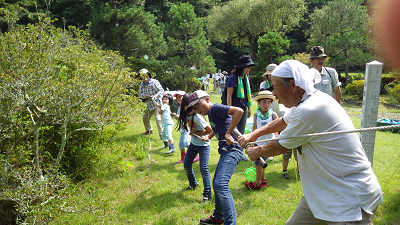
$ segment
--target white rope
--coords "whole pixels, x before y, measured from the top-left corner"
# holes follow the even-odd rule
[[[342,134],[347,133],[364,132],[369,131],[386,130],[391,129],[400,128],[400,125],[390,125],[386,126],[372,127],[349,130],[337,131],[326,132],[307,134],[291,136],[282,136],[275,138],[268,139],[260,141],[256,141],[247,143],[244,147],[245,149],[250,146],[256,143],[273,141],[277,140],[288,139],[297,138],[308,137],[312,137],[329,135]]]

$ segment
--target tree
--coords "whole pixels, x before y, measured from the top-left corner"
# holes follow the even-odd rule
[[[349,67],[356,65],[363,65],[372,59],[371,48],[371,41],[369,37],[370,30],[369,27],[370,19],[367,13],[367,8],[361,4],[365,1],[359,0],[337,0],[328,2],[322,9],[316,9],[310,17],[311,21],[311,27],[308,33],[310,35],[309,42],[310,46],[319,45],[324,47],[326,52],[330,57],[330,63],[334,66],[340,68],[344,68],[347,79],[348,77]]]
[[[164,54],[166,50],[166,44],[163,35],[164,24],[156,24],[154,15],[145,11],[143,7],[126,3],[119,5],[112,5],[106,3],[93,13],[92,25],[90,28],[91,33],[99,42],[103,44],[109,49],[119,51],[127,58],[131,56],[140,57],[145,55],[152,56],[158,56]]]
[[[209,40],[206,37],[204,30],[204,24],[202,19],[198,18],[194,12],[194,7],[188,3],[179,3],[171,6],[171,8],[168,14],[170,20],[166,27],[166,34],[168,34],[168,41],[169,49],[168,54],[170,57],[167,63],[169,69],[167,70],[172,71],[173,75],[185,79],[191,80],[194,76],[197,80],[197,77],[215,71],[215,62],[208,50],[211,44]]]
[[[220,7],[213,7],[206,21],[207,30],[212,34],[212,39],[224,41],[231,40],[236,46],[249,45],[253,48],[251,54],[253,59],[255,59],[258,46],[258,37],[266,34],[270,31],[279,31],[286,32],[298,25],[300,19],[305,11],[304,0],[232,0]]]
[[[273,63],[273,57],[285,53],[287,48],[290,46],[290,41],[285,37],[284,39],[279,33],[275,32],[268,32],[268,33],[260,37],[258,41],[258,58],[260,62],[264,62],[264,64],[270,64],[267,62]]]

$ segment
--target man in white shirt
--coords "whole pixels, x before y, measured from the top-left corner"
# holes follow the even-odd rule
[[[285,225],[304,224],[326,224],[330,225],[349,224],[372,224],[374,214],[378,206],[383,200],[381,188],[366,155],[356,132],[315,137],[292,138],[270,141],[267,145],[247,148],[246,152],[252,161],[262,156],[267,157],[283,154],[289,149],[300,147],[298,154],[298,161],[302,187],[304,195],[290,218],[286,221]],[[273,94],[285,107],[291,108],[288,114],[250,133],[239,137],[239,142],[242,147],[250,141],[254,141],[261,135],[283,130],[280,136],[293,136],[304,134],[349,130],[354,129],[353,123],[342,107],[330,96],[314,88],[314,75],[305,64],[295,60],[285,60],[273,71],[271,79],[274,88]]]
[[[320,46],[315,46],[311,48],[310,57],[309,56],[310,62],[316,70],[320,73],[321,77],[321,81],[313,86],[319,90],[326,93],[335,98],[340,105],[341,99],[341,87],[340,89],[341,82],[339,82],[337,71],[333,68],[329,67],[324,67],[325,61],[328,56],[324,53],[324,48]]]

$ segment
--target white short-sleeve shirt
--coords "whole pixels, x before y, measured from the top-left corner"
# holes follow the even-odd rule
[[[347,134],[324,135],[326,136],[283,139],[278,141],[281,146],[288,149],[293,149],[301,145],[303,154],[298,155],[299,168],[304,195],[311,210],[316,218],[323,220],[335,222],[344,221],[354,221],[362,219],[361,208],[368,212],[372,212],[383,200],[381,188],[368,160],[357,133],[346,133]],[[305,134],[355,129],[352,122],[342,107],[331,97],[320,91],[316,91],[313,95],[303,97],[304,101],[297,106],[292,108],[288,114],[282,119],[289,125],[281,132],[281,136],[291,136]]]

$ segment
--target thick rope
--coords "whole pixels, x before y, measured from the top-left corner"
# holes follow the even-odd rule
[[[386,126],[372,127],[349,130],[337,131],[326,132],[307,134],[291,136],[282,136],[275,138],[268,139],[259,141],[250,142],[245,145],[244,148],[245,149],[257,143],[273,141],[277,140],[288,139],[297,138],[308,137],[312,137],[329,135],[342,134],[347,133],[364,132],[369,131],[386,130],[398,128],[400,128],[400,125],[390,125]],[[205,139],[205,141],[225,141],[227,140],[209,139]],[[193,135],[199,138],[201,138],[201,136],[194,134]],[[238,142],[234,142],[232,143],[238,144]]]
[[[273,141],[277,140],[288,139],[296,138],[309,137],[313,137],[329,135],[342,134],[347,133],[364,132],[369,131],[386,130],[398,128],[400,128],[400,125],[390,125],[386,126],[372,127],[349,130],[337,131],[326,132],[307,134],[291,136],[280,136],[276,138],[273,138],[260,141],[256,141],[247,143],[244,147],[245,149],[250,146],[254,145],[256,143]]]

